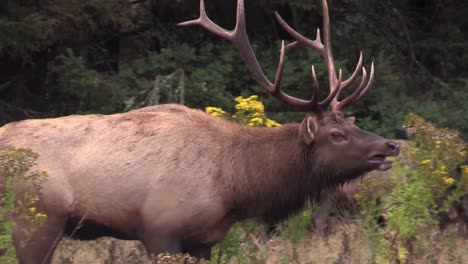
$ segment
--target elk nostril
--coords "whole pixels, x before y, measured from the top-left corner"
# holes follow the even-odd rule
[[[399,145],[397,143],[393,142],[389,141],[391,142],[387,142],[387,146],[392,152],[397,153],[399,152]]]

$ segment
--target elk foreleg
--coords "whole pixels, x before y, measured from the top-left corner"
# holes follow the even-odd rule
[[[189,255],[198,259],[201,259],[210,260],[211,256],[211,246],[197,246],[199,247],[194,247],[187,249],[184,250],[184,252],[189,254]]]
[[[166,253],[173,254],[182,253],[182,249],[181,244],[179,240],[169,235],[166,235],[160,232],[145,231],[143,235],[141,240],[150,256],[155,257],[162,253]]]
[[[324,191],[321,195],[320,202],[319,206],[315,213],[313,217],[313,221],[316,229],[317,231],[320,235],[326,237],[329,226],[329,220],[334,201],[333,197],[328,191]]]

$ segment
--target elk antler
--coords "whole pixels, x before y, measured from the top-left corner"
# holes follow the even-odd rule
[[[367,74],[365,69],[362,65],[362,52],[361,52],[357,66],[350,78],[342,82],[342,74],[340,69],[337,79],[332,53],[330,37],[330,22],[327,1],[323,0],[324,32],[324,43],[321,42],[319,29],[317,32],[317,36],[315,40],[308,39],[291,28],[281,17],[276,11],[275,15],[280,25],[296,40],[285,47],[283,40],[280,51],[280,56],[274,83],[269,81],[258,62],[247,35],[245,21],[244,4],[244,0],[238,0],[237,7],[237,18],[234,30],[227,30],[218,26],[206,15],[204,0],[200,0],[200,17],[197,19],[177,24],[181,26],[194,25],[199,25],[216,35],[221,37],[231,42],[238,50],[248,67],[254,79],[269,93],[279,100],[290,105],[314,112],[319,115],[326,111],[329,104],[333,111],[341,111],[347,106],[359,99],[365,94],[372,84],[374,75],[374,66],[372,62],[370,78],[367,82]],[[299,45],[310,47],[320,53],[326,62],[329,79],[329,95],[321,102],[317,102],[317,95],[319,87],[315,72],[314,66],[312,66],[312,76],[314,85],[312,97],[309,101],[290,96],[285,93],[280,89],[281,77],[283,72],[284,62],[286,51]],[[338,99],[340,92],[351,84],[357,77],[362,67],[363,74],[362,79],[358,88],[349,96],[340,102]]]

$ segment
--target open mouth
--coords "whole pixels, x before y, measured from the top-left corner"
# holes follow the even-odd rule
[[[385,163],[393,163],[393,160],[386,160],[387,156],[383,155],[376,155],[372,157],[368,160],[372,163],[378,163],[376,164]]]
[[[376,166],[376,170],[378,170],[382,171],[387,170],[391,168],[394,161],[386,158],[388,158],[388,156],[380,154],[373,156],[369,159],[369,163],[374,164],[372,165]]]

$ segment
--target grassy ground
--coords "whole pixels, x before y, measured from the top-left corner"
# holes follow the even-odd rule
[[[217,251],[213,254],[212,263],[313,263],[321,264],[328,263],[398,263],[375,257],[375,245],[368,239],[369,235],[364,230],[360,220],[338,221],[334,218],[331,232],[325,238],[312,231],[307,231],[299,241],[293,243],[287,232],[277,235],[269,236],[263,233],[254,232],[254,234],[245,233],[241,241],[233,242],[229,246],[235,249],[229,253]],[[131,241],[123,241],[107,238],[88,242],[65,239],[60,243],[54,257],[53,264],[90,263],[100,264],[135,263],[153,263],[146,255],[142,243]],[[449,228],[439,232],[433,231],[429,245],[421,248],[416,248],[414,255],[401,256],[400,260],[409,263],[468,263],[468,239],[465,233],[453,228]],[[182,259],[166,258],[157,263],[183,263]],[[244,232],[248,229],[240,229]]]

